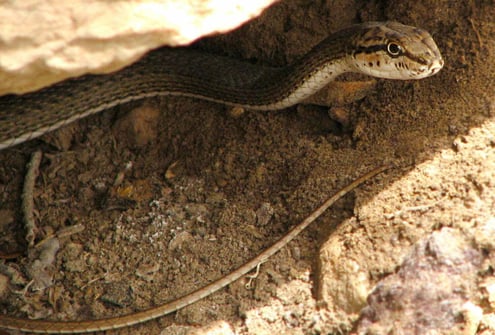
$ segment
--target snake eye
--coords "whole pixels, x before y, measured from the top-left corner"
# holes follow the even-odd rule
[[[398,55],[402,54],[402,50],[401,46],[396,43],[392,42],[389,42],[387,46],[387,52],[393,57],[400,56]]]

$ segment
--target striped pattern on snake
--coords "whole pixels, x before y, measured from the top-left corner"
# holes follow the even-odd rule
[[[0,150],[37,137],[83,117],[132,101],[149,97],[168,95],[188,96],[255,110],[272,110],[286,108],[298,103],[320,90],[337,76],[345,72],[356,72],[381,78],[398,79],[421,79],[437,73],[443,67],[443,59],[432,37],[424,30],[394,22],[370,22],[349,27],[329,36],[295,63],[285,67],[275,68],[259,66],[225,57],[208,54],[183,48],[165,48],[151,53],[135,64],[111,75],[88,75],[68,80],[36,92],[23,95],[8,95],[0,98]]]

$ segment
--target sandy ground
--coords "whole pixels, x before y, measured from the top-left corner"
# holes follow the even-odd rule
[[[247,112],[235,116],[226,106],[185,98],[155,99],[123,106],[84,120],[40,140],[0,152],[0,249],[5,256],[20,251],[22,255],[4,262],[16,275],[3,271],[0,282],[0,311],[13,315],[64,320],[101,318],[129,313],[177,298],[235,269],[274,242],[335,191],[365,171],[389,161],[397,166],[345,198],[286,248],[262,265],[249,290],[247,277],[212,296],[171,315],[115,334],[185,334],[190,331],[206,332],[206,327],[233,331],[238,334],[391,333],[423,334],[434,329],[431,334],[495,334],[495,247],[490,237],[495,237],[495,4],[491,1],[454,2],[450,1],[360,2],[281,1],[257,20],[228,35],[200,41],[199,48],[272,65],[283,65],[295,59],[332,31],[355,22],[388,19],[425,28],[434,36],[447,65],[437,76],[416,82],[378,81],[369,95],[336,110],[307,105],[276,112]],[[59,239],[59,251],[42,272],[32,270],[40,251],[26,247],[20,207],[21,190],[30,153],[37,149],[44,151],[35,196],[38,241],[71,227],[84,228]],[[23,289],[34,275],[37,285]]]

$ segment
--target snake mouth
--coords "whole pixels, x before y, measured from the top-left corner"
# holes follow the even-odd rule
[[[440,60],[431,63],[428,67],[428,68],[430,75],[433,75],[440,71],[443,68],[444,64],[444,60],[442,59],[438,59]]]

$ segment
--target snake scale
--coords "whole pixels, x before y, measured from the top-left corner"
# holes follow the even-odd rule
[[[322,88],[337,76],[346,72],[356,72],[382,78],[409,80],[425,78],[439,72],[444,63],[440,53],[430,34],[421,29],[394,22],[370,22],[352,26],[331,35],[293,64],[280,68],[262,67],[223,57],[209,55],[181,48],[168,50],[164,53],[152,53],[139,62],[112,75],[89,75],[69,80],[37,92],[19,96],[11,95],[0,97],[0,150],[34,138],[76,120],[130,101],[161,95],[177,95],[193,97],[255,110],[283,109],[302,101]],[[107,319],[88,321],[50,321],[32,320],[0,315],[0,328],[42,333],[80,333],[115,329],[140,323],[160,317],[200,300],[236,280],[280,249],[301,232],[317,216],[312,216],[289,232],[271,247],[252,260],[226,276],[177,300],[139,312]],[[336,197],[341,196],[367,178],[384,170],[379,168],[338,193]],[[320,213],[328,207],[321,206]]]

